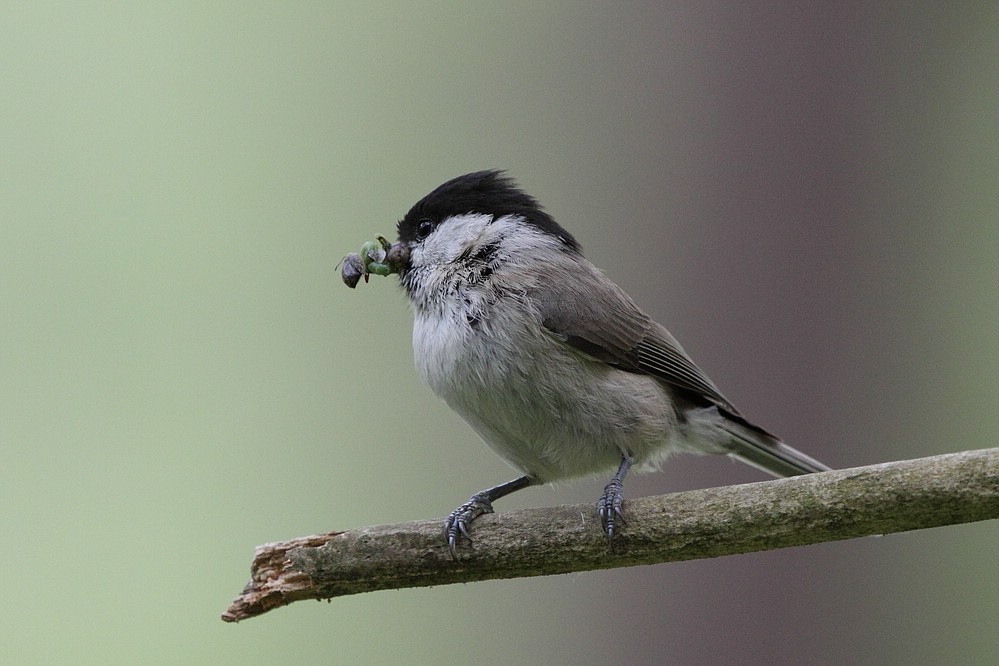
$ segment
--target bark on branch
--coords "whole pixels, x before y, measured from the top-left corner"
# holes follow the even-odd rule
[[[712,557],[999,518],[999,447],[763,482],[628,500],[623,508],[628,522],[610,552],[592,505],[560,506],[487,515],[476,520],[472,531],[473,543],[462,542],[458,561],[452,560],[442,535],[443,518],[329,533],[259,546],[252,564],[250,582],[221,617],[226,622],[240,621],[301,599],[321,599],[378,590],[563,573]]]

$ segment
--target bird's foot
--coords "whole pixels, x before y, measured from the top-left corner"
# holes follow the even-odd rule
[[[614,478],[605,486],[603,494],[597,502],[597,510],[610,547],[613,548],[613,542],[618,526],[622,527],[627,524],[622,513],[623,491],[623,483],[621,479]]]
[[[451,557],[457,560],[457,547],[462,538],[470,542],[472,542],[468,532],[468,528],[473,521],[480,516],[487,513],[493,513],[493,508],[489,499],[483,494],[477,494],[472,496],[470,500],[451,512],[444,525],[444,531]]]

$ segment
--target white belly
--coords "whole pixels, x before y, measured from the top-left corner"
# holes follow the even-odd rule
[[[655,465],[677,445],[675,412],[663,387],[649,376],[625,372],[576,353],[530,321],[512,319],[525,316],[517,311],[507,313],[511,320],[502,323],[494,310],[488,319],[472,327],[463,319],[447,322],[437,317],[417,316],[414,325],[414,352],[421,379],[473,427],[486,443],[518,470],[544,482],[616,469],[624,452],[632,456],[639,465]],[[491,334],[490,324],[523,333],[514,346]]]

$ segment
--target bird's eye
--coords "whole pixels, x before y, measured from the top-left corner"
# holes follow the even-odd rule
[[[432,220],[426,218],[419,220],[417,226],[417,235],[420,240],[425,239],[433,231],[434,227]]]

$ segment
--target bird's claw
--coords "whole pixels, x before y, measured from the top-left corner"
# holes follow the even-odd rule
[[[623,491],[623,482],[616,477],[605,486],[603,494],[597,502],[597,509],[603,529],[607,537],[608,543],[612,549],[617,526],[623,526],[627,524],[622,513]]]
[[[453,559],[457,559],[457,547],[462,538],[471,542],[468,530],[469,525],[478,517],[487,513],[493,513],[493,508],[490,501],[482,495],[473,495],[469,501],[452,511],[445,522],[444,531],[449,551]]]

